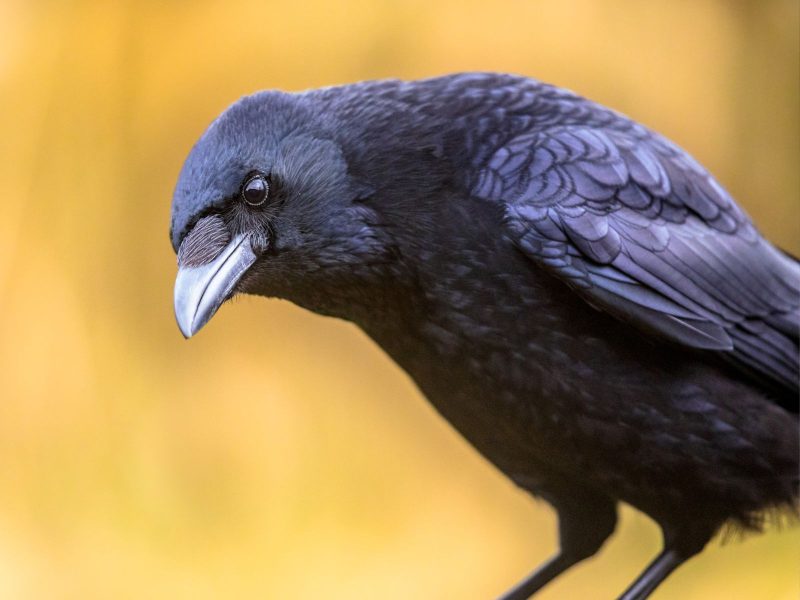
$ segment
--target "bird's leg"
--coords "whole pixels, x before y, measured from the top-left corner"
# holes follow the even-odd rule
[[[698,531],[688,535],[676,536],[673,532],[664,530],[664,548],[656,558],[652,561],[623,594],[619,598],[619,600],[643,600],[649,597],[656,588],[677,568],[693,556],[701,551],[710,538],[712,534],[705,531]]]
[[[578,560],[568,556],[560,551],[537,568],[527,577],[503,595],[497,600],[526,600],[559,575],[575,564]]]
[[[642,600],[648,597],[666,577],[687,559],[674,550],[664,549],[648,566],[627,590],[620,596],[619,600]]]
[[[527,577],[497,600],[526,600],[551,581],[577,563],[595,554],[613,531],[617,520],[615,503],[603,498],[587,502],[583,507],[573,502],[552,502],[558,514],[560,551],[541,565]],[[580,495],[576,500],[586,501],[585,497]]]

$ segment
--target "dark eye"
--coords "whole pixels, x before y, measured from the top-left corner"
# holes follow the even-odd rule
[[[250,175],[243,185],[241,194],[244,201],[251,206],[260,206],[266,201],[269,191],[269,184],[265,176],[261,174]]]

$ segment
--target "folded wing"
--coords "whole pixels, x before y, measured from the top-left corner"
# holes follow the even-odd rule
[[[800,324],[800,265],[764,240],[734,201],[694,159],[665,139],[619,116],[601,124],[557,124],[516,133],[484,153],[472,190],[475,195],[504,203],[509,235],[526,255],[574,288],[589,303],[647,331],[686,346],[718,352],[788,390],[798,391],[798,328]]]

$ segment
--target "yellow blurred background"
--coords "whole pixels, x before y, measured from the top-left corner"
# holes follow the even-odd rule
[[[225,307],[200,335],[186,343],[172,320],[172,290],[175,262],[167,235],[172,188],[189,147],[213,118],[239,96],[263,88],[299,89],[380,77],[414,78],[462,70],[495,70],[521,73],[565,86],[622,111],[673,138],[712,170],[774,242],[800,252],[798,110],[798,1],[592,0],[385,2],[138,1],[116,2],[1,0],[0,19],[0,598],[88,598],[487,599],[508,587],[556,548],[555,520],[549,508],[518,491],[453,432],[431,409],[406,377],[354,326],[309,314],[285,302],[246,298]],[[797,527],[724,545],[718,542],[672,577],[655,599],[795,599],[799,596],[800,532]],[[617,534],[599,557],[579,567],[540,594],[542,599],[614,598],[657,551],[660,540],[655,524],[626,508]]]

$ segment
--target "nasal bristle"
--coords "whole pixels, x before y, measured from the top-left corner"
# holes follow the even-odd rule
[[[177,259],[179,267],[197,267],[212,261],[230,241],[230,235],[222,218],[218,216],[208,216],[198,221],[194,227],[184,239],[178,251]]]

